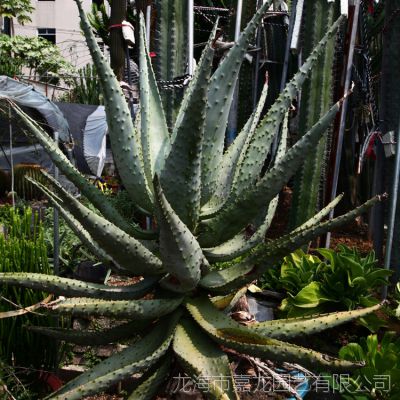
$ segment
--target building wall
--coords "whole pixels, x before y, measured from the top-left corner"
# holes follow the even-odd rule
[[[26,36],[38,36],[38,28],[56,28],[56,43],[64,57],[73,65],[78,68],[82,67],[91,62],[91,58],[79,25],[79,16],[76,4],[73,0],[61,0],[47,1],[31,0],[32,5],[36,8],[32,16],[32,22],[25,24],[24,26],[20,25],[14,19],[14,34]],[[86,12],[91,9],[92,0],[82,0],[83,6]]]

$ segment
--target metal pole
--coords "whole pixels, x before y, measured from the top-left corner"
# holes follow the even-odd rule
[[[194,71],[194,0],[188,0],[188,74],[193,77]]]
[[[333,179],[331,197],[332,202],[335,198],[337,193],[337,189],[340,165],[344,136],[348,102],[348,96],[346,96],[343,102],[339,128],[337,151],[336,153]],[[356,0],[351,35],[347,65],[346,70],[346,77],[344,89],[345,95],[349,91],[351,83],[353,60],[355,44],[358,26],[360,7],[360,0]],[[328,232],[326,239],[326,248],[330,247],[331,232]],[[329,219],[332,219],[334,215],[334,210],[332,210],[329,215]]]
[[[391,256],[393,243],[394,227],[396,216],[396,210],[398,195],[400,172],[400,121],[399,121],[396,150],[395,167],[394,179],[391,200],[390,204],[389,221],[388,232],[386,246],[384,265],[384,268],[390,270]],[[383,299],[387,298],[388,291],[388,287],[386,284],[383,288],[382,295]]]
[[[59,214],[58,210],[54,206],[53,221],[53,259],[54,275],[60,275],[59,260],[60,251],[59,240]],[[59,144],[59,133],[56,131],[54,131],[54,135],[53,137],[57,148]],[[54,170],[54,177],[58,182],[59,178],[59,169],[55,165]]]
[[[227,136],[227,144],[230,145],[234,140],[236,136],[237,132],[237,120],[238,102],[239,92],[238,83],[236,82],[234,90],[233,98],[228,119]],[[234,38],[235,42],[239,39],[241,30],[242,11],[243,5],[242,0],[238,0],[237,5],[236,17]]]
[[[304,7],[304,0],[298,0],[296,5],[295,18],[290,45],[290,49],[298,51],[300,32]]]
[[[14,209],[15,205],[15,201],[14,182],[14,173],[13,152],[13,132],[11,120],[11,107],[9,104],[9,133],[10,149],[10,153],[11,181],[11,192],[12,206]]]
[[[290,47],[293,35],[295,21],[296,15],[297,0],[293,0],[292,3],[292,9],[290,14],[288,35],[286,44],[285,55],[284,63],[282,73],[282,77],[281,82],[280,89],[281,93],[284,89],[286,84],[288,69],[288,68],[290,53]]]
[[[342,0],[340,1],[341,5],[341,15],[346,15],[346,16],[348,15],[348,11],[349,1],[347,0]]]
[[[146,8],[146,34],[148,51],[150,51],[150,42],[151,36],[150,38],[151,32],[151,18],[152,6],[150,5],[149,4]]]
[[[147,43],[148,51],[150,51],[151,30],[151,12],[152,8],[149,4],[146,8],[146,31]],[[146,217],[146,229],[149,230],[151,229],[151,225],[152,221],[151,217]],[[133,109],[133,103],[132,105],[132,111]]]
[[[260,62],[260,58],[261,36],[261,26],[259,26],[257,30],[256,39],[256,43],[257,53],[255,59],[255,71],[254,76],[253,97],[253,109],[255,109],[257,105],[258,99],[259,76]],[[257,5],[257,10],[261,7],[262,3],[262,0],[258,0]]]
[[[241,22],[242,16],[243,2],[242,0],[238,0],[237,5],[236,17],[235,28],[234,40],[236,41],[239,39],[241,31]]]

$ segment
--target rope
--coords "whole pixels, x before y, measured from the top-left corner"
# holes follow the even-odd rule
[[[196,14],[200,15],[208,22],[212,25],[214,25],[214,23],[207,15],[207,14],[200,11],[199,10]]]
[[[209,11],[211,11],[215,13],[222,12],[230,13],[231,11],[230,9],[224,8],[213,7],[199,6],[193,6],[194,10]]]
[[[115,25],[110,25],[108,28],[109,30],[117,28],[127,27],[131,27],[131,25],[129,24],[113,24]]]
[[[170,81],[160,81],[162,80],[157,81],[160,87],[160,89],[165,90],[171,90],[180,89],[186,87],[190,82],[192,78],[192,76],[188,74],[179,77],[177,77]]]

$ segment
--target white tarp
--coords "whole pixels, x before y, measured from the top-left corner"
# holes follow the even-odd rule
[[[106,138],[108,127],[107,128],[106,116],[104,106],[99,106],[87,119],[84,131],[83,140],[83,150],[85,159],[92,173],[97,176],[101,176],[106,159]]]

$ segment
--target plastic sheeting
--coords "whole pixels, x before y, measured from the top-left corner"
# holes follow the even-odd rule
[[[105,106],[99,106],[87,119],[83,137],[83,146],[84,156],[89,167],[92,173],[97,176],[101,176],[106,159],[106,136],[108,129],[104,107]]]
[[[102,173],[106,160],[106,136],[108,130],[104,106],[99,106],[65,103],[54,103],[30,86],[5,76],[0,76],[0,97],[9,98],[19,105],[35,109],[43,116],[53,131],[58,131],[61,142],[70,142],[72,137],[74,145],[73,153],[77,168],[84,173],[92,174],[99,177]],[[20,158],[19,162],[36,162],[48,166],[49,160],[43,153],[40,145],[26,146],[18,152]],[[0,153],[1,164],[6,164],[6,158]],[[138,107],[135,103],[134,108],[136,114]]]
[[[21,106],[24,106],[36,109],[46,120],[53,131],[58,131],[60,140],[64,142],[70,142],[70,135],[68,123],[57,106],[46,97],[37,91],[31,86],[6,76],[0,76],[0,97],[9,99]]]

